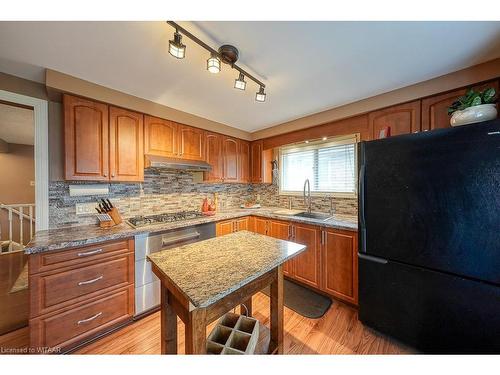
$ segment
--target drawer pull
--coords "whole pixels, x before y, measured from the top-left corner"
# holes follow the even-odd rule
[[[91,251],[87,252],[77,253],[77,256],[81,257],[86,256],[88,256],[100,253],[104,250],[102,248]]]
[[[80,324],[89,322],[97,318],[102,315],[102,312],[100,312],[98,313],[93,316],[86,319],[81,320],[77,321],[77,324],[80,325]]]
[[[102,275],[98,277],[90,280],[78,282],[78,286],[86,285],[91,284],[100,280],[103,279],[103,275]]]

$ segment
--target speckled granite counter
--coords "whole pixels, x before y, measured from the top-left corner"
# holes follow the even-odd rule
[[[196,307],[207,307],[234,291],[263,275],[306,249],[304,245],[277,239],[247,231],[241,231],[235,233],[190,244],[152,254],[148,258],[168,280],[172,282],[183,295]]]
[[[252,215],[262,217],[290,221],[340,229],[357,231],[357,218],[350,216],[336,216],[332,219],[325,221],[314,219],[283,215],[278,215],[273,212],[284,209],[275,207],[267,207],[258,209],[235,209],[219,212],[213,216],[206,217],[170,223],[159,224],[138,228],[133,228],[125,223],[119,225],[108,229],[102,229],[96,225],[88,225],[46,230],[37,232],[30,243],[25,247],[25,254],[31,254],[54,250],[58,250],[77,246],[81,246],[134,236],[143,233],[150,233],[163,231],[212,222]]]

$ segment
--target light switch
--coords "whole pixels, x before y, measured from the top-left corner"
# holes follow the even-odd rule
[[[76,215],[92,215],[97,214],[97,213],[96,209],[95,211],[96,203],[78,203],[75,205],[76,211]]]

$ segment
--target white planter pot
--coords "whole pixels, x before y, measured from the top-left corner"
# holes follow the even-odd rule
[[[495,119],[497,116],[497,110],[495,104],[483,104],[464,109],[459,111],[454,112],[449,123],[453,126],[457,126],[479,122],[481,122]]]

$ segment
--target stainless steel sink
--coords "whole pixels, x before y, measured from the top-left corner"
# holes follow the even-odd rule
[[[323,221],[325,221],[332,218],[332,217],[330,214],[310,212],[303,212],[293,215],[293,216],[297,217],[301,217],[315,219]]]

